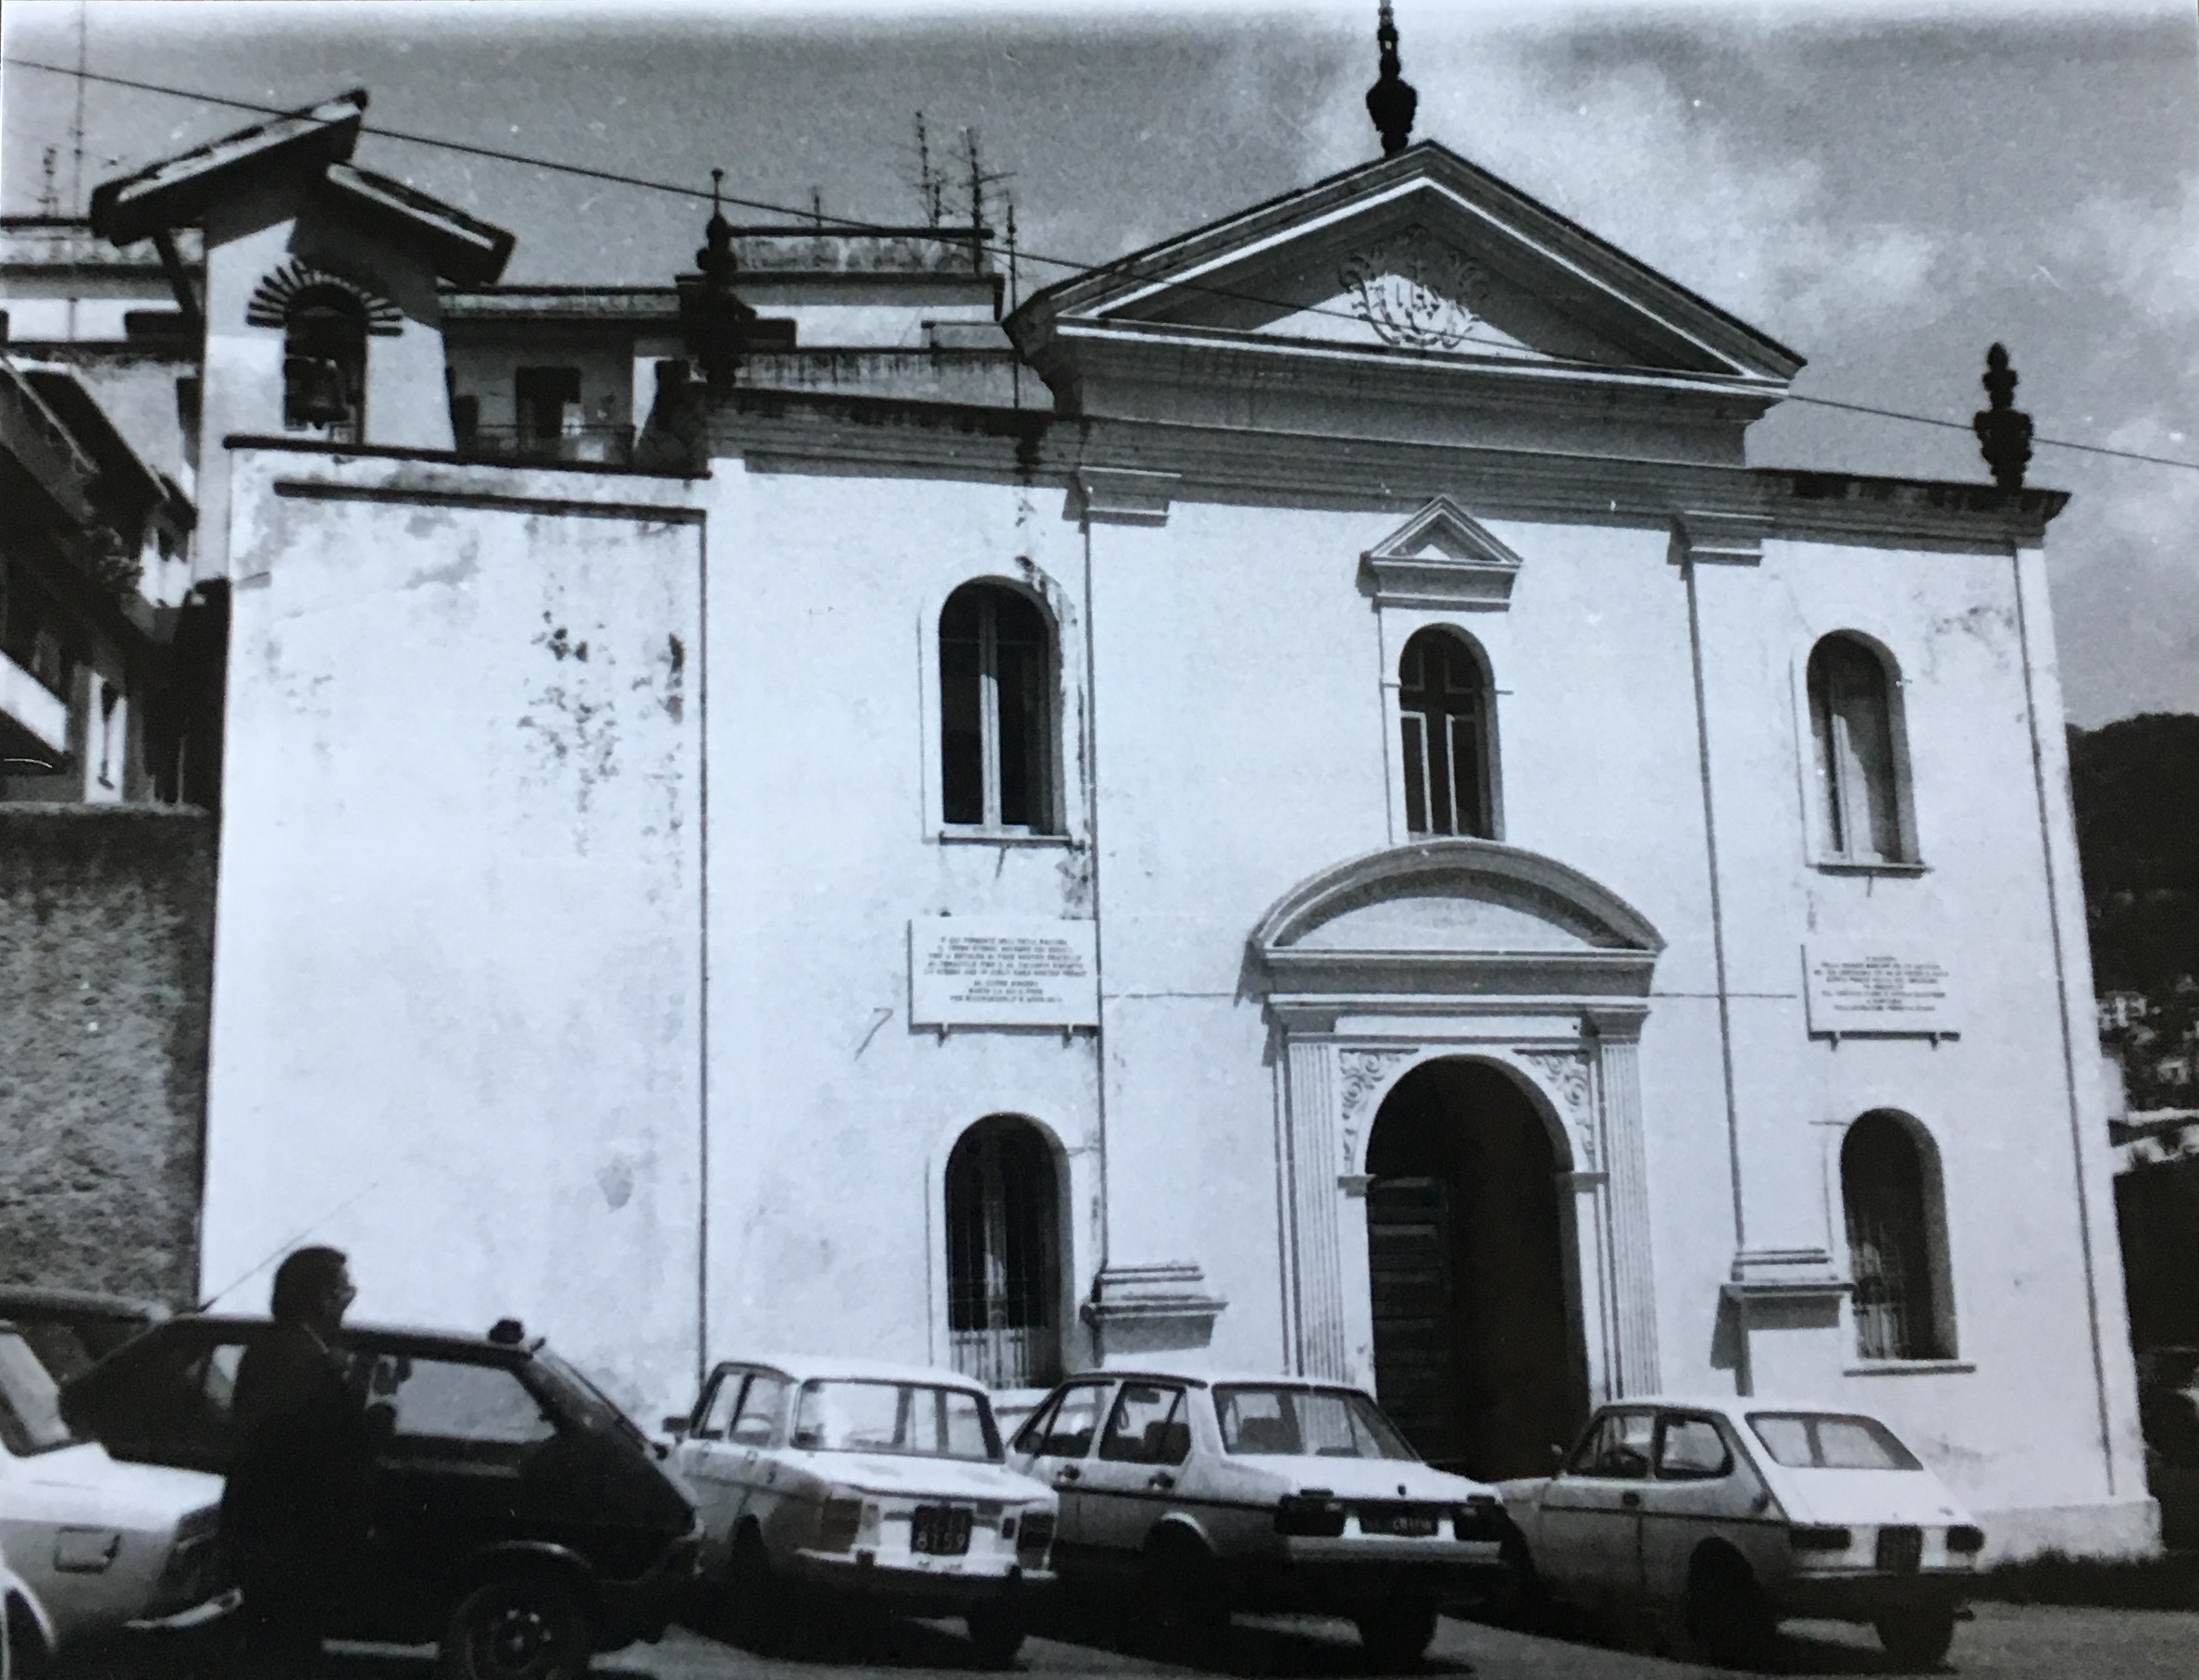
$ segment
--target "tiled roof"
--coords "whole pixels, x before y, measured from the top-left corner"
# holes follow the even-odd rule
[[[322,103],[238,131],[156,163],[130,176],[102,183],[93,193],[89,216],[94,231],[122,246],[163,230],[196,224],[212,200],[231,189],[242,174],[282,164],[319,162],[324,165],[347,159],[354,149],[368,98],[361,88]]]

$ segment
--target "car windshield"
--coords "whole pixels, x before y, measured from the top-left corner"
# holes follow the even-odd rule
[[[1918,1459],[1881,1423],[1865,1415],[1797,1412],[1749,1412],[1749,1425],[1775,1462],[1785,1467],[1844,1470],[1918,1471],[1923,1468]]]
[[[19,1333],[10,1328],[0,1332],[0,1437],[10,1452],[21,1456],[69,1445],[75,1437],[60,1414],[57,1388],[53,1376]]]
[[[795,1413],[791,1444],[800,1450],[890,1453],[996,1462],[1003,1454],[988,1401],[982,1395],[960,1388],[878,1379],[813,1379],[803,1383]]]
[[[1415,1460],[1418,1456],[1370,1399],[1355,1391],[1259,1386],[1224,1386],[1214,1389],[1216,1412],[1224,1449],[1234,1454]]]
[[[532,1359],[538,1375],[584,1427],[598,1432],[608,1431],[622,1435],[647,1450],[651,1445],[648,1437],[625,1411],[586,1375],[556,1355],[538,1350]]]

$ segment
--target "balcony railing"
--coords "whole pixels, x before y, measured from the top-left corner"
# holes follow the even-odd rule
[[[528,465],[590,464],[622,466],[631,465],[635,432],[631,426],[570,426],[554,434],[544,434],[517,428],[484,425],[460,429],[456,439],[456,453],[470,459]]]

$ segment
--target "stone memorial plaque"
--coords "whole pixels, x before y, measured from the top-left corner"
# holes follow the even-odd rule
[[[1804,959],[1808,1029],[1812,1035],[1949,1036],[1959,1030],[1952,1011],[1947,970],[1939,957],[1915,947],[1885,941],[1842,941],[1805,945]]]
[[[913,1026],[951,1027],[980,1026],[1097,1027],[1099,1021],[1095,923],[1073,919],[937,916],[913,918],[910,925],[910,1021]]]

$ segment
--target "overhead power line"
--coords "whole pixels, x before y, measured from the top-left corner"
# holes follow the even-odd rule
[[[388,140],[701,201],[712,200],[712,190],[365,122],[361,130]],[[1207,282],[1137,274],[1134,257],[1098,264],[1018,249],[1014,258],[1066,270],[1073,276],[1120,274],[1129,279],[1149,279],[1171,289],[1274,308],[1359,322],[1360,317],[1348,311],[1276,298]],[[299,107],[275,106],[21,57],[6,57],[0,64],[71,78],[265,116],[292,116]],[[906,227],[821,213],[815,206],[797,207],[721,193],[719,202],[787,219],[790,224],[859,233],[908,233]],[[1970,422],[1790,392],[1782,395],[1783,402],[1970,433]],[[2199,471],[2198,462],[2063,439],[2033,435],[2032,448],[2055,448],[2137,463]],[[1672,377],[1674,369],[1536,353],[1540,359],[1585,370]],[[1009,255],[1008,247],[973,235],[955,241],[994,255]],[[1505,341],[1467,332],[1465,341],[1507,349],[1517,348]]]

